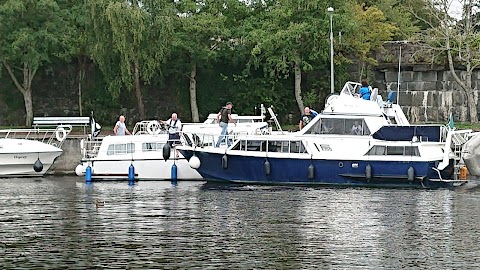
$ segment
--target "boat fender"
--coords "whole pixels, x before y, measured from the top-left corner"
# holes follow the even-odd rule
[[[313,164],[310,164],[308,167],[308,179],[314,179],[315,175],[315,168]]]
[[[130,181],[134,181],[135,179],[135,169],[133,165],[133,164],[132,162],[128,169],[128,180]]]
[[[407,175],[408,181],[412,181],[414,180],[414,176],[415,172],[413,167],[411,166],[410,166],[407,171]]]
[[[83,174],[83,166],[84,165],[80,164],[76,166],[75,171],[76,175],[78,176],[82,176]]]
[[[190,158],[189,163],[190,167],[194,169],[198,169],[200,167],[201,163],[199,158],[195,155],[194,155]]]
[[[367,164],[366,168],[365,169],[365,175],[367,180],[371,180],[372,178],[372,168],[370,164]]]
[[[170,157],[171,152],[171,148],[169,144],[167,143],[166,143],[163,148],[163,157],[166,162]]]
[[[177,180],[177,165],[174,163],[171,168],[171,180]]]
[[[88,165],[85,171],[85,178],[86,182],[91,182],[92,180],[92,167],[89,165]]]
[[[85,144],[84,139],[81,139],[80,142],[80,149],[83,149],[81,150],[85,149]]]
[[[467,180],[467,178],[468,170],[466,166],[462,166],[460,169],[460,174],[459,179],[462,180]]]
[[[66,135],[66,131],[63,127],[59,127],[56,131],[56,139],[60,142],[61,142],[65,139],[67,134]]]
[[[222,158],[222,167],[223,169],[227,169],[228,167],[228,158],[226,154],[224,154]]]
[[[266,159],[264,163],[265,174],[268,176],[269,174],[270,176],[271,170],[270,161],[269,163],[268,159]]]
[[[147,133],[151,135],[155,135],[159,134],[161,129],[160,128],[160,123],[158,121],[154,120],[152,121],[150,121],[147,125]]]
[[[43,169],[43,163],[39,160],[41,159],[37,158],[37,161],[34,163],[33,168],[35,172],[41,172]]]

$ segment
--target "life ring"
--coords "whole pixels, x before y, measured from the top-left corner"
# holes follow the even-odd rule
[[[160,127],[160,123],[158,121],[154,120],[155,121],[151,121],[147,124],[147,128],[146,129],[148,134],[152,135],[156,135],[160,133],[161,129]]]
[[[57,127],[56,134],[56,139],[60,142],[61,142],[65,139],[67,135],[66,131],[63,127],[59,127],[58,129]]]

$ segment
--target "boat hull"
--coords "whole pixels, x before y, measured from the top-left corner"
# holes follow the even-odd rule
[[[57,157],[61,155],[62,151],[61,150],[56,152],[38,153],[0,153],[0,177],[14,177],[37,176],[43,176],[50,168],[54,162]],[[42,171],[38,172],[34,171],[33,165],[39,158],[43,165]]]
[[[451,187],[454,183],[433,181],[428,180],[435,175],[431,168],[436,162],[418,162],[346,160],[318,160],[283,158],[271,158],[222,154],[223,153],[202,152],[196,151],[195,155],[200,159],[201,166],[196,170],[208,181],[217,181],[237,183],[278,184],[323,185],[378,187],[403,187],[426,188]],[[190,158],[193,154],[192,150],[180,150],[185,157]],[[408,180],[408,171],[411,166],[414,170],[414,180]],[[268,159],[270,173],[268,175],[265,163]],[[366,171],[369,164],[371,169],[371,175]],[[313,173],[309,170],[309,166],[313,166]]]
[[[86,166],[90,165],[92,169],[92,179],[97,180],[128,180],[128,174],[130,165],[134,165],[135,180],[172,180],[172,166],[175,164],[177,168],[177,180],[199,180],[203,178],[198,172],[190,167],[187,160],[183,158],[180,158],[176,160],[170,159],[166,161],[162,159],[133,160],[83,160],[80,169],[82,175],[85,175]]]

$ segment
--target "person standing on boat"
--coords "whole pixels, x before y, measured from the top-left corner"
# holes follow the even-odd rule
[[[218,139],[215,147],[219,147],[224,138],[226,142],[228,147],[230,147],[231,143],[228,139],[228,134],[227,136],[228,130],[228,123],[231,122],[236,126],[236,122],[233,119],[231,115],[231,110],[233,106],[232,102],[227,102],[225,107],[222,107],[222,108],[217,115],[217,123],[218,121],[220,127],[222,128],[221,133]]]
[[[125,118],[122,114],[119,118],[119,120],[117,121],[113,130],[115,135],[117,135],[122,136],[126,134],[131,135],[130,131],[126,128],[125,119]]]
[[[171,147],[174,144],[180,144],[180,133],[182,126],[182,122],[178,119],[178,115],[176,113],[172,113],[171,118],[165,121],[160,121],[164,124],[168,125],[168,129],[169,137],[168,142]]]
[[[299,128],[300,130],[309,123],[312,119],[318,115],[318,114],[316,111],[312,110],[308,107],[305,107],[304,112],[304,113],[301,117],[299,124]]]
[[[371,95],[371,91],[367,82],[365,81],[367,80],[362,80],[361,83],[362,87],[360,89],[359,93],[361,98],[365,100],[370,100]]]

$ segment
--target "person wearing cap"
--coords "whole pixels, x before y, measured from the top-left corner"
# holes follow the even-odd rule
[[[230,147],[231,143],[228,139],[228,134],[227,136],[228,130],[228,123],[231,122],[236,126],[236,122],[233,119],[231,115],[231,110],[233,106],[232,102],[227,102],[225,107],[222,108],[217,115],[217,121],[222,129],[219,137],[216,144],[216,147],[219,147],[224,138],[226,142],[228,147]]]

